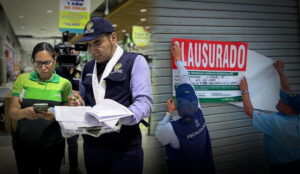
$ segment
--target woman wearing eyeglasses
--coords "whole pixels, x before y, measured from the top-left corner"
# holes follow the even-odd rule
[[[56,105],[62,105],[68,102],[68,96],[72,89],[71,84],[69,81],[57,75],[54,70],[56,62],[54,48],[48,43],[43,42],[36,45],[33,50],[32,57],[32,61],[35,71],[31,73],[20,74],[13,85],[12,95],[13,95],[10,107],[9,116],[13,119],[17,120],[17,126],[16,130],[13,134],[13,147],[15,152],[15,156],[19,173],[34,174],[43,173],[55,174],[60,173],[61,164],[64,155],[65,141],[61,134],[60,128],[58,122],[54,120],[54,115],[49,110],[40,112],[34,109],[33,104],[47,103],[49,107],[53,107]]]

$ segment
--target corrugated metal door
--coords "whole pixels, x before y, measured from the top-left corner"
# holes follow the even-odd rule
[[[172,96],[171,76],[170,43],[172,38],[185,38],[201,40],[236,41],[249,42],[249,48],[276,60],[280,59],[286,62],[286,72],[293,91],[300,92],[300,53],[298,1],[292,0],[246,0],[242,1],[238,0],[187,0],[183,1],[169,0],[156,0],[152,2],[151,26],[153,50],[152,73],[153,91],[155,102],[151,119],[151,123],[150,134],[153,135],[158,121],[162,119],[166,111],[165,104],[166,99]],[[212,141],[215,166],[218,174],[229,173],[264,173],[268,170],[263,147],[263,134],[253,127],[251,119],[246,118],[242,108],[223,103],[211,103],[202,105]],[[163,147],[156,145],[154,141],[152,147],[159,155],[155,155],[156,166],[165,166],[165,159]]]

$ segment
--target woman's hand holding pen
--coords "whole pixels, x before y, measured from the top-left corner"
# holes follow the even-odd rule
[[[82,96],[80,96],[78,91],[72,91],[68,97],[68,105],[71,106],[83,106],[83,101],[81,97]]]

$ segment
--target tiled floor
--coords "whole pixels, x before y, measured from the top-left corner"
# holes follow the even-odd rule
[[[1,133],[3,134],[1,135],[0,136],[0,174],[17,174],[16,161],[15,163],[14,153],[11,144],[11,136],[6,134]],[[87,173],[85,171],[83,158],[82,145],[83,141],[81,137],[78,142],[79,144],[79,165],[80,169],[83,173]],[[68,174],[69,172],[67,155],[67,151],[66,150],[65,164],[63,164],[61,170],[61,174]]]
[[[143,137],[144,159],[144,170],[143,174],[148,174],[157,173],[157,174],[166,172],[166,169],[164,163],[165,158],[163,153],[164,153],[163,149],[160,148],[160,146],[154,137],[155,136],[148,136],[146,133],[146,129],[142,129]],[[17,174],[17,170],[15,161],[14,154],[11,144],[11,136],[8,134],[3,133],[3,131],[0,131],[0,174]],[[79,144],[79,166],[82,173],[86,173],[85,170],[83,158],[83,154],[82,145],[83,141],[81,137],[80,137],[78,142]],[[62,165],[61,174],[68,174],[69,172],[68,167],[68,163],[67,150],[66,152],[66,157],[65,164]]]

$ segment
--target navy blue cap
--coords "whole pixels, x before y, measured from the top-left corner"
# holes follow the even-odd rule
[[[286,104],[290,107],[298,114],[300,114],[300,94],[292,93],[288,93],[283,90],[280,90],[280,99]]]
[[[111,23],[107,20],[101,17],[92,17],[91,19],[86,25],[84,29],[84,34],[82,38],[77,41],[80,42],[93,40],[99,37],[103,34],[107,33],[111,33],[114,32],[114,29]]]
[[[176,88],[176,106],[179,116],[184,117],[188,117],[192,118],[197,110],[198,108],[198,99],[193,88],[190,84],[185,83],[180,85]]]

